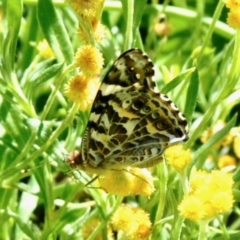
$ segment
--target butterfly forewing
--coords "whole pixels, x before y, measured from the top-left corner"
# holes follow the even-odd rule
[[[78,156],[79,167],[85,170],[95,172],[100,172],[101,170],[118,168],[122,166],[131,166],[144,167],[156,164],[161,157],[161,155],[168,146],[186,141],[188,138],[187,121],[183,115],[171,100],[166,96],[159,93],[153,80],[154,74],[153,64],[149,58],[140,49],[130,49],[121,55],[115,62],[105,77],[98,92],[91,111],[90,117],[83,140],[81,152]]]

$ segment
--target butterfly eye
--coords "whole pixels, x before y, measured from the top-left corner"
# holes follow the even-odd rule
[[[161,120],[156,123],[156,127],[160,130],[167,129],[167,123],[162,120]]]

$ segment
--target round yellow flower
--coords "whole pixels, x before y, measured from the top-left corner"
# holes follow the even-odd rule
[[[233,9],[238,8],[240,7],[240,1],[238,0],[224,0],[223,2],[225,3],[227,8]]]
[[[73,101],[78,104],[81,111],[86,111],[92,104],[96,95],[97,89],[98,91],[99,83],[98,78],[94,78],[90,79],[81,74],[72,77],[69,82],[66,86],[65,91],[65,95],[72,101]]]
[[[75,62],[76,66],[80,68],[84,75],[89,76],[93,76],[99,74],[103,66],[104,62],[104,60],[102,54],[98,49],[91,45],[85,45],[78,49],[78,50],[75,56]]]
[[[100,187],[107,191],[107,192],[122,196],[135,195],[144,195],[149,197],[155,190],[152,176],[148,170],[143,168],[134,168],[128,167],[122,169],[116,170],[112,170],[106,171],[106,173],[100,176],[99,179]]]
[[[128,240],[142,240],[147,239],[151,232],[151,223],[149,218],[149,214],[145,212],[145,211],[139,208],[126,205],[122,204],[113,215],[111,219],[111,223],[115,231],[123,231]]]
[[[170,147],[165,150],[164,154],[167,160],[168,164],[175,168],[176,170],[180,172],[184,170],[188,165],[191,160],[191,155],[190,150],[184,150],[182,145],[178,144],[180,145],[175,145]]]
[[[227,21],[228,25],[233,28],[236,29],[236,28],[240,28],[240,9],[239,7],[236,9],[231,9],[228,14]]]
[[[189,196],[185,196],[185,197],[182,201],[178,207],[181,217],[182,216],[185,218],[195,221],[197,221],[204,218],[205,216],[205,211],[199,211],[199,209],[202,209],[202,202],[200,199],[193,195],[187,195]]]

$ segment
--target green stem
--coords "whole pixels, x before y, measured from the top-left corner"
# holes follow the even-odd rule
[[[180,173],[179,172],[179,176],[180,182],[182,186],[184,195],[189,193],[189,184],[188,179],[186,173],[187,173],[185,168],[184,172]]]
[[[124,44],[124,51],[132,47],[133,37],[133,26],[134,10],[134,0],[128,0],[127,18],[126,31],[126,36]]]
[[[184,218],[178,215],[178,217],[176,221],[175,222],[174,227],[171,233],[171,239],[174,240],[179,240],[181,235],[182,229],[184,225]]]
[[[216,23],[219,18],[221,13],[224,6],[224,5],[223,1],[219,1],[213,16],[212,21],[210,25],[206,36],[203,43],[199,54],[197,59],[198,63],[200,62],[203,55],[205,49],[209,44],[211,38],[214,30],[215,28]]]
[[[207,238],[208,229],[208,225],[209,221],[201,221],[199,224],[199,233],[198,240],[206,240]]]
[[[160,220],[161,218],[162,220],[163,213],[165,208],[166,200],[166,193],[167,189],[168,175],[167,167],[165,161],[163,161],[162,164],[159,164],[157,169],[157,173],[159,180],[160,185],[159,186],[159,193],[160,191],[159,199],[161,199],[159,202],[155,219],[155,222]]]

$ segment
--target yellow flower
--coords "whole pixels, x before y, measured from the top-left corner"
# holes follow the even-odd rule
[[[227,8],[233,9],[238,8],[240,7],[240,0],[224,0],[223,2],[225,3]]]
[[[44,40],[39,42],[37,46],[37,50],[38,50],[40,55],[44,58],[46,59],[50,58],[54,58],[55,57],[53,52],[48,43],[45,38]]]
[[[70,5],[79,16],[83,15],[88,17],[92,17],[96,16],[97,12],[102,10],[102,6],[103,0],[68,0],[68,1]]]
[[[151,224],[148,213],[141,209],[136,207],[132,207],[128,205],[124,205],[122,204],[113,215],[111,219],[111,223],[115,231],[123,231],[128,240],[142,240],[147,239],[151,232]]]
[[[78,74],[80,75],[73,76],[70,80],[65,89],[65,95],[72,101],[73,101],[78,104],[81,111],[84,111],[90,108],[91,104],[92,104],[99,86],[99,83],[98,78],[94,78],[90,79],[84,76],[84,75]]]
[[[178,207],[181,217],[182,216],[185,218],[190,219],[194,221],[198,221],[199,219],[203,219],[205,216],[205,211],[203,211],[202,206],[202,203],[200,199],[193,195],[188,195],[187,197],[186,195]],[[198,211],[198,209],[201,209],[202,211]]]
[[[100,187],[107,191],[107,192],[122,196],[133,195],[144,195],[149,197],[155,190],[153,183],[153,180],[152,176],[148,170],[143,168],[135,168],[127,167],[127,168],[116,170],[110,170],[108,171],[104,174],[99,177],[99,179]]]
[[[79,67],[82,72],[87,76],[93,76],[100,73],[101,68],[102,69],[104,62],[104,60],[102,54],[98,49],[91,45],[85,45],[78,49],[78,50],[75,56],[75,63],[77,67]]]
[[[228,25],[233,28],[236,29],[236,28],[240,28],[240,9],[239,7],[236,9],[231,9],[228,14],[227,21]]]
[[[182,145],[178,144],[180,145],[175,145],[170,147],[165,150],[164,154],[167,160],[168,164],[175,168],[176,170],[180,172],[184,170],[188,165],[191,160],[191,155],[190,150],[184,150]]]
[[[215,170],[210,173],[205,172],[200,170],[191,174],[190,182],[191,192],[184,197],[178,208],[178,209],[183,217],[196,221],[210,219],[216,215],[224,213],[231,209],[234,201],[232,191],[233,180],[230,174],[220,171]]]
[[[236,160],[233,156],[227,155],[222,155],[224,156],[220,156],[218,160],[218,165],[220,169],[221,169],[225,167],[232,166],[236,166],[237,164]]]
[[[204,171],[200,170],[196,171],[193,171],[191,174],[191,180],[190,178],[191,183],[191,187],[192,191],[196,191],[194,190],[201,188],[204,181],[208,175],[207,175],[208,173]]]
[[[101,223],[99,219],[95,218],[91,218],[85,222],[82,228],[82,238],[87,240],[92,233]],[[108,239],[111,239],[112,235],[112,231],[111,231],[110,227],[106,228],[108,229]],[[102,235],[100,231],[99,234],[93,239],[100,240],[102,239]]]
[[[86,30],[89,32],[86,32],[85,28],[82,27],[81,24],[79,24],[78,29],[78,35],[80,39],[86,43],[89,43],[90,41],[89,37],[89,33],[93,35],[93,37],[94,41],[98,42],[102,41],[105,37],[106,30],[104,25],[95,18],[91,18],[93,19],[85,19],[85,21],[89,27],[90,28]]]

